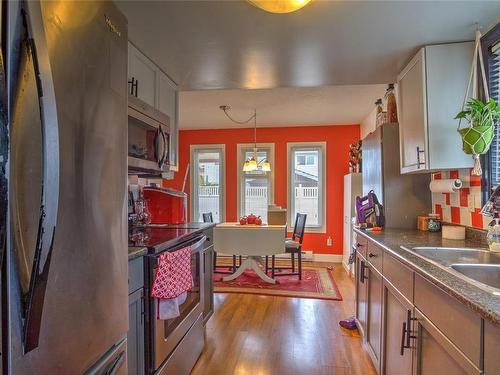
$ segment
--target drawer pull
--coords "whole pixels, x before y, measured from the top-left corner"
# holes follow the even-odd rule
[[[372,258],[378,256],[375,254],[370,252],[368,255],[371,259]]]
[[[364,261],[361,261],[360,264],[360,282],[363,283],[365,279],[369,279],[368,278],[365,274],[366,265]]]

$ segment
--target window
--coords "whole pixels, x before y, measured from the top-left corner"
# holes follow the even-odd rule
[[[252,213],[261,217],[264,223],[267,223],[267,217],[268,205],[274,202],[273,177],[274,179],[274,144],[257,144],[257,161],[260,166],[266,158],[271,164],[271,172],[266,172],[259,170],[248,172],[242,172],[242,166],[244,161],[253,156],[253,145],[247,144],[238,144],[238,165],[237,163],[239,181],[238,192],[239,199],[238,206],[238,210],[239,216],[245,216]]]
[[[319,143],[289,143],[288,146],[288,195],[289,219],[290,225],[293,225],[297,213],[303,213],[307,214],[306,226],[309,230],[325,232],[325,163],[326,145],[323,141]]]
[[[483,52],[487,57],[485,60],[490,95],[498,104],[500,100],[500,24],[498,24],[482,37],[482,43]],[[489,167],[484,176],[483,187],[483,198],[487,199],[491,193],[491,189],[500,184],[500,127],[497,123],[495,130],[495,136],[489,152],[485,159],[485,164]]]
[[[224,158],[225,152],[224,145],[197,145],[191,147],[191,214],[192,221],[199,222],[203,222],[202,214],[211,212],[214,222],[218,223],[224,221]]]

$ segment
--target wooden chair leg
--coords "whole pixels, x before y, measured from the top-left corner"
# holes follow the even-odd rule
[[[236,272],[237,266],[236,259],[236,255],[233,255],[233,268],[232,266],[233,272]]]
[[[301,248],[298,253],[298,268],[299,280],[302,280],[302,259]]]
[[[242,262],[242,257],[240,254],[239,259],[239,266],[241,266]]]
[[[291,253],[291,258],[292,268],[291,266],[292,270],[292,273],[295,273],[295,254],[293,253]]]
[[[215,272],[217,261],[217,252],[214,251],[213,256],[214,254],[213,259],[213,268]]]
[[[271,270],[272,276],[270,277],[274,278],[275,276],[275,255],[272,255]]]
[[[269,268],[269,263],[268,265],[269,257],[270,256],[265,256],[265,272],[267,275]]]

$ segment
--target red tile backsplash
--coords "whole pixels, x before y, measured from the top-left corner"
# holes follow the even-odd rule
[[[452,205],[451,210],[451,222],[456,224],[460,224],[461,222],[460,212],[460,208],[458,207],[453,207]]]
[[[462,207],[468,207],[468,197],[470,194],[470,189],[468,188],[464,188],[464,187],[459,191],[460,205]]]
[[[450,178],[454,179],[459,178],[462,182],[462,187],[459,191],[452,193],[432,193],[433,212],[439,214],[444,222],[452,223],[484,229],[487,227],[487,222],[480,213],[481,206],[481,178],[478,176],[472,176],[469,169],[457,170],[436,172],[432,176],[433,179],[446,179]]]

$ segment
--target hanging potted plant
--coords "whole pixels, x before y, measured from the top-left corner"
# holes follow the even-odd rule
[[[476,31],[476,36],[474,54],[468,83],[461,111],[456,115],[455,119],[459,119],[458,131],[462,139],[463,151],[467,154],[473,155],[474,161],[474,166],[472,174],[478,176],[482,175],[482,171],[480,161],[480,155],[487,153],[493,140],[495,133],[495,127],[500,119],[500,106],[489,96],[481,49],[480,39],[481,35],[479,31]],[[477,83],[478,75],[477,68],[478,57],[481,71],[485,102],[477,98]],[[472,98],[467,99],[472,82]],[[463,128],[461,126],[463,120],[467,121],[468,126]]]
[[[493,139],[495,126],[500,121],[500,107],[492,97],[486,103],[478,99],[472,99],[467,102],[465,109],[457,114],[456,119],[462,119],[467,121],[469,126],[458,130],[462,138],[464,152],[468,154],[479,155],[486,153],[488,151]]]

